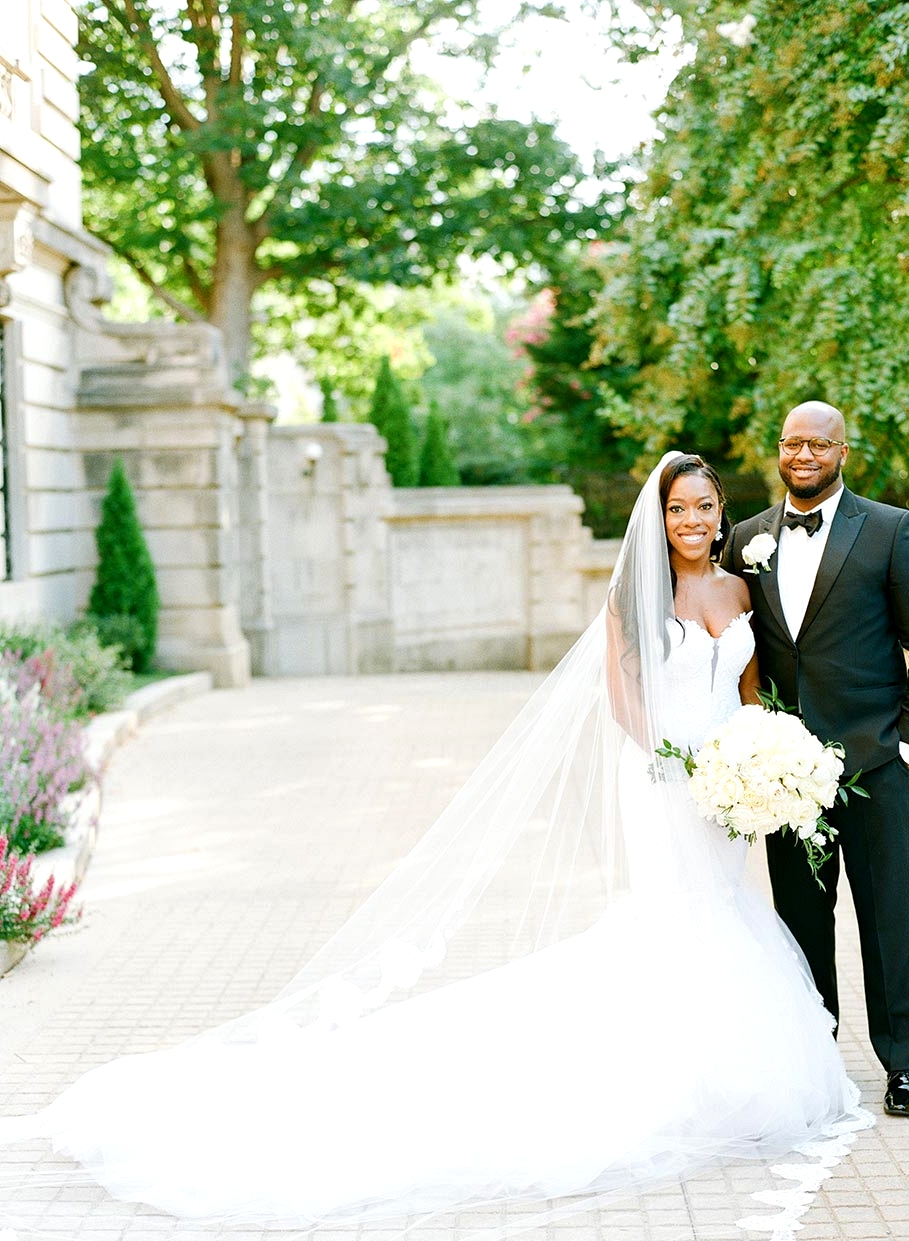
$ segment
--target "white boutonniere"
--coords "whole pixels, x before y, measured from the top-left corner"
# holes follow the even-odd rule
[[[760,570],[769,571],[769,561],[776,549],[777,543],[774,537],[768,533],[762,533],[755,536],[742,550],[742,559],[746,567],[743,572],[757,574]]]

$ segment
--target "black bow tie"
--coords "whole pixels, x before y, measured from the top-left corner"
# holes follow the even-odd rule
[[[782,526],[790,528],[794,528],[798,526],[804,527],[809,538],[821,528],[823,517],[820,509],[809,513],[802,513],[786,512],[783,518]]]

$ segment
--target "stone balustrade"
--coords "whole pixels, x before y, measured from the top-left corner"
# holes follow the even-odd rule
[[[620,541],[595,542],[581,523],[582,502],[565,486],[392,489],[383,466],[384,443],[371,425],[321,424],[315,426],[271,428],[267,442],[269,618],[255,633],[253,670],[272,675],[499,668],[545,669],[554,665],[600,608]],[[250,599],[257,590],[250,565],[242,596]]]

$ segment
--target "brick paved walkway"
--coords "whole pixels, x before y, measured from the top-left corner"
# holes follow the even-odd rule
[[[187,702],[152,721],[114,757],[108,773],[100,839],[83,891],[89,916],[79,930],[43,944],[0,983],[0,1114],[40,1106],[87,1067],[121,1053],[154,1048],[253,1008],[274,995],[305,957],[355,908],[442,808],[539,679],[529,673],[477,674],[259,681],[246,691],[218,691]],[[883,1117],[824,1186],[804,1220],[798,1241],[909,1239],[909,1122]],[[16,1207],[59,1241],[191,1241],[202,1234],[143,1209],[112,1203],[98,1190],[37,1191]],[[707,1176],[685,1190],[652,1195],[623,1216],[559,1226],[554,1235],[575,1241],[658,1240],[686,1225],[693,1241],[727,1183]],[[870,1108],[879,1115],[882,1078],[865,1036],[854,922],[842,897],[843,1055]],[[235,1241],[262,1241],[277,1234],[234,1230],[223,1234]]]

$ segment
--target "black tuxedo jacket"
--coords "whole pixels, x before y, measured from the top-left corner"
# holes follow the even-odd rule
[[[765,531],[779,541],[783,502],[733,527],[725,559],[726,567],[749,583],[754,613],[756,644],[762,680],[773,679],[786,706],[797,706],[807,726],[823,741],[840,741],[846,749],[846,776],[859,769],[870,770],[897,756],[899,740],[909,741],[909,682],[902,648],[909,648],[909,511],[863,499],[845,489],[837,508],[801,629],[794,640],[785,622],[780,599],[776,552],[769,559],[769,570],[746,574],[741,551],[754,536]]]

